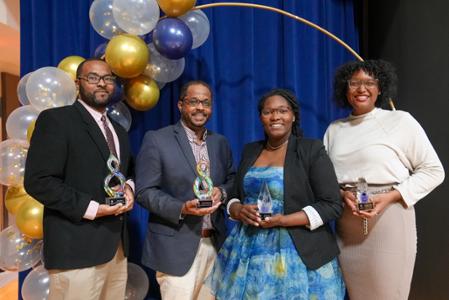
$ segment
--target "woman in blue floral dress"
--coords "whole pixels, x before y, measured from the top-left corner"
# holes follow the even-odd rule
[[[275,89],[263,96],[259,104],[260,119],[264,128],[266,139],[245,146],[236,179],[234,198],[227,203],[229,213],[233,219],[240,221],[233,229],[220,251],[212,272],[207,281],[217,299],[277,299],[281,300],[300,299],[344,299],[345,291],[340,269],[336,257],[339,253],[334,234],[329,226],[329,222],[339,217],[342,210],[339,189],[333,167],[320,141],[303,139],[298,134],[299,107],[293,94],[287,90]],[[272,215],[263,220],[259,212],[257,202],[260,197],[267,194],[271,197]],[[263,193],[267,186],[268,192]]]

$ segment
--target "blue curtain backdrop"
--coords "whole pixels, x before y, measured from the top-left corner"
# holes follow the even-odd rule
[[[191,52],[186,58],[186,66],[183,74],[177,81],[167,84],[162,90],[158,105],[149,112],[132,112],[133,122],[129,133],[134,153],[138,152],[145,131],[162,127],[176,122],[180,116],[176,106],[180,86],[189,80],[200,79],[212,84],[214,96],[213,115],[207,127],[223,134],[229,139],[236,164],[240,157],[240,152],[244,144],[264,137],[256,109],[259,97],[271,88],[284,87],[293,90],[299,99],[301,107],[301,126],[306,137],[321,138],[331,120],[347,115],[347,111],[336,108],[332,100],[332,78],[337,66],[347,61],[355,59],[347,50],[317,30],[274,12],[238,7],[219,7],[204,10],[211,24],[211,33],[206,43]],[[76,55],[91,57],[97,46],[105,41],[90,25],[89,16],[90,0],[42,0],[38,1],[21,0],[21,75],[46,66],[56,66],[65,56]],[[248,2],[277,7],[314,22],[338,36],[357,51],[358,47],[358,37],[352,0],[310,0],[276,1],[261,0]],[[132,250],[130,260],[136,262],[140,260],[142,245],[146,229],[147,212],[137,205],[131,214]],[[199,1],[197,5],[220,1]],[[153,284],[152,295],[158,297]]]

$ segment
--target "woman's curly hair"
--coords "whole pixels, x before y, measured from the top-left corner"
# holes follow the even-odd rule
[[[338,105],[344,107],[351,107],[347,99],[348,82],[357,71],[362,70],[374,78],[378,80],[379,91],[380,93],[375,104],[378,108],[388,103],[389,99],[395,99],[397,90],[397,77],[395,69],[391,63],[383,60],[368,60],[366,61],[355,61],[349,62],[339,67],[335,73],[334,84],[334,98]]]

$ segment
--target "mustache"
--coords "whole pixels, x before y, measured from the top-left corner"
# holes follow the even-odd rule
[[[200,111],[195,111],[197,112],[194,112],[190,115],[195,116],[199,114],[204,115],[202,116],[206,117],[209,115],[204,112]]]
[[[109,91],[108,91],[105,89],[97,89],[93,92],[96,93],[101,92],[105,93],[110,94]]]

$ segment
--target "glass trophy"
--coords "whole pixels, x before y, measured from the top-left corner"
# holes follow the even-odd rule
[[[257,204],[259,212],[260,215],[262,220],[265,220],[266,217],[272,216],[272,198],[266,182],[264,182],[260,190],[257,200]]]
[[[357,182],[356,186],[357,190],[356,189],[357,209],[360,210],[364,211],[366,210],[370,210],[374,208],[374,203],[371,201],[370,196],[368,190],[368,184],[365,179],[366,178],[360,177]]]
[[[107,163],[108,168],[110,171],[109,175],[105,178],[104,183],[104,191],[110,196],[105,199],[105,203],[108,205],[113,206],[120,203],[124,205],[126,204],[126,200],[124,196],[125,187],[126,179],[123,174],[119,170],[119,162],[117,158],[112,154],[110,154]]]
[[[196,168],[198,175],[195,180],[193,185],[193,189],[194,193],[199,201],[197,208],[204,208],[211,207],[213,204],[212,196],[213,188],[213,184],[211,179],[209,176],[209,162],[205,160],[200,160],[197,164]]]

